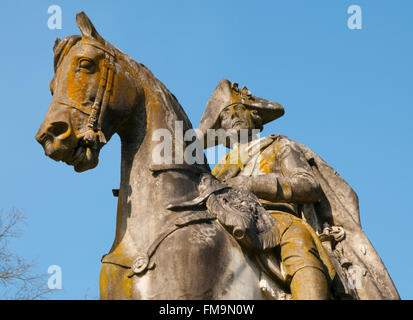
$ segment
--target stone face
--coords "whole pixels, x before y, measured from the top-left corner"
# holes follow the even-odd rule
[[[184,131],[193,128],[184,111],[172,93],[144,66],[134,61],[100,36],[84,12],[75,17],[82,35],[56,40],[54,48],[55,76],[51,83],[53,99],[36,137],[48,156],[57,161],[64,161],[78,172],[93,169],[98,163],[100,150],[116,132],[122,140],[121,187],[112,191],[118,198],[116,234],[111,251],[102,258],[100,285],[102,299],[270,299],[311,298],[397,299],[398,295],[382,262],[361,229],[358,213],[358,199],[351,187],[330,167],[308,148],[284,136],[274,135],[265,138],[254,155],[249,154],[235,167],[224,161],[211,173],[207,163],[195,164],[180,161],[174,147],[170,163],[156,164],[151,156],[158,143],[152,138],[160,129],[170,132],[173,147],[183,141],[182,133],[176,132],[176,121],[182,124]],[[237,128],[260,126],[283,115],[283,107],[277,103],[256,97],[248,90],[226,80],[222,80],[210,100],[201,123],[203,129],[233,126],[230,118],[223,122],[221,112],[230,106],[227,117],[244,112],[245,124],[238,121]],[[283,259],[287,241],[292,243],[289,255],[308,251],[312,256],[303,256],[303,262],[287,263]],[[252,160],[256,161],[257,167],[248,167]],[[326,282],[332,283],[331,290],[327,289]]]

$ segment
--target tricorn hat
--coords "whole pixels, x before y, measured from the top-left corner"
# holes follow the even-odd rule
[[[233,83],[226,79],[221,79],[208,101],[207,106],[199,125],[199,129],[202,133],[204,138],[204,148],[212,147],[214,145],[207,145],[206,133],[208,129],[219,129],[219,116],[223,109],[224,109],[228,106],[235,104],[242,104],[249,108],[254,108],[262,119],[262,125],[280,117],[284,114],[284,109],[280,104],[253,96],[249,90],[245,86],[240,89],[239,90],[238,83],[233,82]]]

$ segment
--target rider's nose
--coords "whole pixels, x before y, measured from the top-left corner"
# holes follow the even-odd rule
[[[65,138],[66,136],[70,135],[70,131],[69,126],[66,122],[60,121],[56,122],[54,122],[50,124],[50,126],[46,129],[47,133],[51,135],[55,138],[59,138],[61,140]]]

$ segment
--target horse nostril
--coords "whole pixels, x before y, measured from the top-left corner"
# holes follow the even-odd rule
[[[47,132],[51,134],[53,137],[57,137],[66,133],[69,129],[68,123],[60,121],[58,122],[53,122],[49,128],[48,127]]]

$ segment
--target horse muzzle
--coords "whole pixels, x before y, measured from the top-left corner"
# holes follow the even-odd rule
[[[63,161],[72,155],[74,147],[77,145],[77,140],[69,123],[64,121],[54,121],[49,123],[44,122],[37,133],[35,137],[37,141],[41,144],[45,152],[45,154],[54,160],[59,161]]]
[[[91,145],[86,143],[83,137],[76,137],[68,127],[60,123],[52,123],[45,132],[39,130],[36,136],[36,140],[42,145],[46,155],[56,161],[62,161],[69,165],[72,165],[77,172],[82,172],[97,166],[99,154],[99,147],[96,145]]]

